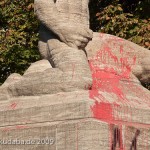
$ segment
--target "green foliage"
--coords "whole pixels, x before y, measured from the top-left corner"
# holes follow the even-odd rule
[[[0,1],[1,8],[0,9],[0,83],[1,83],[7,78],[10,73],[16,72],[22,74],[23,74],[24,70],[33,62],[34,62],[39,59],[39,55],[37,45],[38,45],[37,40],[38,42],[38,24],[37,20],[34,15],[33,10],[33,0],[23,0],[21,1],[15,0]]]
[[[150,40],[149,42],[150,34],[150,11],[149,7],[150,5],[150,1],[148,0],[142,0],[144,1],[136,0],[110,0],[106,1],[102,0],[93,0],[90,5],[91,13],[91,28],[95,31],[97,31],[115,35],[129,40],[142,46],[148,48],[150,48]]]

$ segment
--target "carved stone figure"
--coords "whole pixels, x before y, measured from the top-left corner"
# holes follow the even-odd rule
[[[96,55],[97,52],[108,39],[109,42],[108,45],[113,50],[115,54],[119,56],[120,50],[117,46],[111,45],[111,42],[114,41],[112,37],[106,34],[103,34],[103,38],[99,39],[99,42],[97,42],[97,35],[98,34],[94,33],[94,38],[92,32],[89,28],[89,19],[88,6],[89,0],[78,0],[75,2],[72,0],[56,0],[58,1],[50,0],[35,0],[35,12],[41,23],[40,33],[39,50],[41,54],[42,58],[47,59],[50,63],[46,62],[47,67],[41,72],[38,66],[36,70],[30,72],[30,67],[20,79],[13,83],[3,85],[0,90],[3,91],[1,95],[2,99],[7,99],[5,95],[13,96],[32,95],[51,94],[61,92],[90,89],[92,85],[92,80],[91,73],[88,61],[91,57],[90,54]],[[129,59],[135,56],[136,58],[136,63],[131,68],[132,75],[134,78],[138,78],[141,82],[150,80],[149,68],[150,68],[149,62],[150,53],[149,51],[133,43],[124,40],[122,46],[127,48],[124,50],[126,53],[133,53],[130,55],[128,55]],[[119,41],[115,44],[119,46]],[[106,66],[112,65],[111,63]],[[117,64],[113,64],[114,67]],[[93,36],[93,40],[91,40]]]
[[[140,84],[143,82],[150,82],[150,51],[126,40],[111,35],[100,33],[93,33],[89,28],[88,0],[35,0],[35,12],[41,23],[40,31],[39,50],[43,59],[32,64],[25,72],[23,76],[15,73],[10,75],[0,89],[0,139],[16,139],[30,142],[30,140],[39,139],[38,143],[26,144],[1,144],[2,140],[0,140],[0,149],[15,150],[13,149],[25,150],[34,149],[39,150],[43,149],[66,150],[111,150],[130,150],[134,149],[143,150],[150,148],[150,141],[149,137],[150,133],[150,92]],[[50,143],[46,144],[45,140],[50,137]]]
[[[59,0],[55,2],[52,0],[35,0],[35,12],[42,23],[41,25],[40,34],[39,49],[41,54],[43,58],[49,60],[53,68],[50,68],[43,72],[45,77],[44,76],[42,80],[43,85],[41,83],[37,84],[37,78],[42,78],[43,74],[34,73],[28,77],[24,75],[23,79],[16,83],[9,86],[9,93],[15,96],[20,95],[34,95],[52,93],[56,93],[60,91],[70,91],[80,89],[87,89],[91,86],[92,82],[90,70],[87,59],[84,49],[87,44],[92,38],[93,34],[89,27],[88,5],[88,1],[86,0],[81,1],[79,0],[75,3],[72,1],[69,2],[64,0],[64,1]],[[46,81],[48,83],[46,92],[42,90],[43,88],[40,89],[40,91],[36,88],[42,86],[46,85]],[[32,75],[32,81],[30,78]],[[36,86],[33,87],[36,83],[37,87]]]

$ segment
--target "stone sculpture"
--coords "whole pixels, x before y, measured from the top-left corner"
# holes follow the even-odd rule
[[[12,83],[4,88],[1,88],[5,96],[6,95],[14,96],[29,95],[33,95],[50,94],[59,92],[64,91],[72,91],[80,89],[84,90],[86,89],[90,89],[92,85],[92,79],[87,57],[85,53],[89,53],[89,51],[84,51],[86,46],[92,38],[93,34],[89,27],[89,19],[88,6],[89,0],[79,0],[74,3],[74,1],[59,0],[55,1],[51,0],[35,0],[35,13],[41,22],[40,35],[39,50],[43,59],[47,59],[50,63],[48,68],[42,73],[38,71],[30,74],[26,75],[26,72],[23,76],[18,82]],[[150,81],[149,70],[149,60],[150,52],[144,49],[142,52],[141,47],[134,48],[135,44],[130,43],[129,45],[135,49],[134,53],[136,54],[137,62],[132,69],[132,73],[142,81]],[[126,51],[128,51],[129,47]],[[116,49],[116,53],[118,52]],[[45,87],[45,89],[42,88]]]
[[[88,42],[92,39],[92,32],[89,28],[88,9],[88,1],[83,1],[83,5],[79,0],[74,6],[73,2],[68,3],[67,1],[56,1],[55,4],[53,0],[42,0],[44,1],[37,0],[35,3],[35,11],[38,17],[42,23],[40,33],[39,49],[42,57],[49,60],[51,64],[54,69],[50,68],[46,70],[44,74],[49,77],[44,77],[43,81],[43,87],[45,82],[49,81],[47,89],[50,89],[45,91],[40,91],[36,89],[33,89],[32,85],[35,85],[34,80],[34,76],[37,83],[37,77],[41,79],[40,74],[37,73],[32,75],[32,81],[26,76],[21,80],[14,85],[9,86],[9,91],[12,95],[16,96],[23,95],[34,95],[52,93],[56,93],[62,91],[70,91],[80,89],[87,89],[91,86],[92,82],[90,70],[86,56],[85,52],[83,51]],[[61,80],[61,84],[59,88],[58,84]],[[72,81],[72,75],[73,74],[74,78]],[[41,83],[37,87],[42,86]],[[28,91],[24,89],[28,87]],[[78,14],[77,12],[82,12]],[[74,71],[71,70],[74,68]],[[47,17],[47,13],[49,14]]]
[[[21,138],[25,140],[30,137],[35,138],[50,136],[55,142],[51,145],[0,145],[1,149],[5,149],[9,150],[14,149],[24,150],[33,149],[39,150],[43,149],[66,150],[101,150],[114,150],[118,149],[123,150],[138,150],[148,149],[150,145],[150,141],[149,137],[150,133],[150,92],[140,84],[150,81],[150,51],[128,41],[111,35],[100,33],[93,33],[89,28],[88,0],[35,0],[35,13],[41,22],[39,48],[43,60],[34,63],[25,71],[24,75],[14,74],[10,75],[3,85],[0,88],[0,139],[5,138]]]

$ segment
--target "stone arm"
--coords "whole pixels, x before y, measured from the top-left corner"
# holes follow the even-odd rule
[[[35,13],[40,21],[50,30],[58,36],[62,42],[63,42],[69,46],[72,47],[79,49],[82,48],[84,49],[88,42],[92,39],[93,35],[93,32],[87,27],[80,25],[74,23],[68,20],[67,22],[64,22],[63,17],[62,19],[59,15],[59,12],[53,0],[35,0]]]
[[[59,13],[54,2],[54,0],[35,0],[34,2],[35,6],[34,9],[35,13],[40,21],[50,30],[57,34],[58,34],[59,31],[57,30],[61,27],[59,27],[61,23],[61,19],[59,17]]]

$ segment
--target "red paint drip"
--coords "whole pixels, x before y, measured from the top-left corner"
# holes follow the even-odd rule
[[[121,84],[121,80],[123,79],[128,80],[130,79],[131,69],[131,65],[133,65],[136,63],[136,59],[135,55],[130,61],[128,58],[128,54],[124,55],[124,49],[123,45],[120,45],[120,51],[121,57],[119,58],[113,53],[111,48],[106,44],[104,44],[97,54],[93,59],[89,60],[89,63],[92,73],[93,82],[91,91],[90,89],[89,92],[89,97],[94,100],[95,100],[95,102],[93,106],[91,106],[91,110],[93,114],[93,117],[99,120],[104,121],[110,124],[114,124],[117,120],[116,116],[114,116],[113,111],[114,107],[118,109],[119,105],[112,103],[110,104],[106,97],[99,92],[110,93],[115,94],[116,96],[120,102],[124,103],[128,101],[123,91],[123,84]],[[120,134],[119,149],[122,150],[124,149],[123,145],[122,132],[122,126],[123,122],[119,121]],[[121,38],[117,38],[113,37],[110,40],[110,42],[119,41],[117,42],[122,42],[124,41],[119,39]],[[100,38],[102,38],[105,36],[102,34],[100,34]],[[111,66],[110,65],[110,61],[113,65],[114,64],[115,68]],[[114,136],[110,135],[111,138],[113,137]],[[111,144],[112,140],[112,138],[110,141]],[[118,118],[119,120],[122,118]]]

